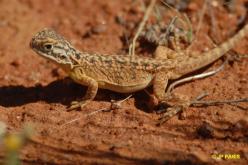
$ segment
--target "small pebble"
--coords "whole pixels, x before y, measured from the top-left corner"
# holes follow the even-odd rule
[[[92,32],[96,34],[99,34],[104,32],[108,29],[107,28],[106,24],[99,24],[97,25],[92,28]]]

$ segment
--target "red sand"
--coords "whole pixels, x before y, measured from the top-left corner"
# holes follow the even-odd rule
[[[70,102],[83,96],[86,88],[78,85],[67,79],[65,73],[56,66],[35,54],[29,47],[29,41],[35,33],[45,27],[52,27],[71,41],[77,48],[91,52],[110,53],[120,53],[125,46],[121,40],[125,31],[124,27],[116,23],[116,17],[120,16],[137,24],[142,16],[142,12],[138,2],[134,3],[130,0],[115,0],[101,1],[95,0],[73,1],[51,0],[0,0],[0,120],[6,123],[10,131],[19,131],[25,123],[33,123],[36,133],[28,144],[22,149],[21,158],[24,164],[161,164],[165,163],[186,164],[196,163],[223,164],[246,164],[248,159],[248,120],[247,103],[238,104],[247,110],[231,105],[212,106],[199,108],[190,108],[185,112],[186,116],[185,120],[181,120],[176,116],[158,128],[155,124],[159,116],[154,112],[147,112],[137,104],[142,104],[144,91],[139,92],[123,104],[123,109],[99,113],[90,116],[86,115],[101,108],[108,108],[110,99],[120,100],[126,96],[105,90],[98,91],[96,100],[91,102],[83,111],[66,112],[66,107]],[[248,59],[242,59],[227,65],[223,71],[211,77],[184,84],[176,88],[177,93],[186,94],[192,99],[206,90],[209,94],[206,100],[238,99],[248,97],[247,79],[248,75]],[[216,38],[222,40],[229,37],[237,29],[237,22],[240,17],[245,15],[245,0],[237,0],[232,12],[226,9],[219,3],[217,7],[212,7],[218,34]],[[204,18],[201,33],[197,36],[197,40],[194,44],[194,50],[202,50],[212,45],[207,36],[213,34],[211,27],[211,18],[208,13]],[[195,30],[199,21],[198,16],[202,9],[203,1],[192,1],[187,9]],[[212,158],[212,154],[239,154],[241,158],[232,160],[216,160]],[[248,36],[234,48],[238,53],[248,53]],[[222,64],[220,60],[206,70],[210,70]],[[94,27],[95,33],[85,36]],[[67,122],[77,118],[81,119],[71,123]],[[1,158],[4,152],[0,152]]]

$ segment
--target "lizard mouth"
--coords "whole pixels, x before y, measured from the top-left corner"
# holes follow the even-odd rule
[[[34,39],[32,38],[29,44],[30,48],[34,49],[33,48],[33,43]]]
[[[36,42],[34,38],[32,38],[29,44],[30,48],[38,54],[38,55],[45,56],[44,54],[45,53],[40,50],[40,48],[39,43]]]
[[[44,56],[44,53],[41,49],[41,48],[40,44],[36,41],[34,40],[36,39],[32,38],[29,44],[30,48],[38,54]]]

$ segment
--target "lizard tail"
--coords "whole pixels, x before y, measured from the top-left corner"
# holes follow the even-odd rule
[[[233,48],[235,44],[236,44],[244,37],[248,34],[248,24],[246,24],[238,33],[228,40],[217,47],[194,58],[192,58],[188,59],[187,63],[189,64],[190,63],[192,65],[180,65],[185,67],[184,68],[180,70],[184,72],[183,74],[186,74],[194,71],[210,64],[218,59],[231,49]],[[193,60],[192,61],[192,62],[189,61]],[[182,73],[179,74],[182,75]]]

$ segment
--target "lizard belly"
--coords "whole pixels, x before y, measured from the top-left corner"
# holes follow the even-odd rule
[[[153,74],[143,70],[135,70],[131,68],[125,69],[123,69],[119,72],[104,68],[104,67],[100,68],[92,67],[85,68],[81,67],[77,67],[72,70],[68,73],[71,78],[76,82],[82,85],[86,85],[87,87],[87,82],[84,82],[81,78],[85,76],[95,80],[98,84],[98,88],[105,89],[121,93],[129,93],[138,91],[143,89],[150,85],[153,79]]]
[[[98,81],[99,88],[106,89],[117,92],[122,93],[129,93],[138,91],[143,89],[147,87],[152,84],[151,83],[153,78],[154,77],[151,76],[147,77],[145,81],[144,80],[129,84],[130,83],[125,83],[125,82],[121,84],[109,82],[107,81]]]

